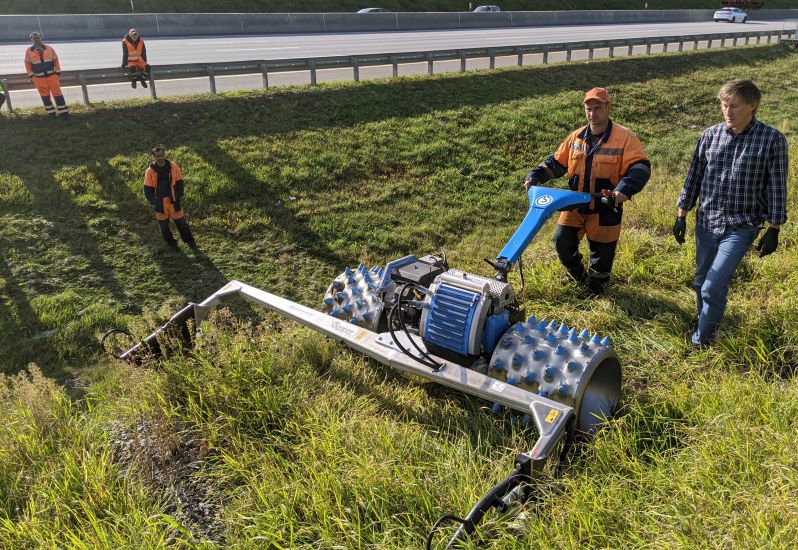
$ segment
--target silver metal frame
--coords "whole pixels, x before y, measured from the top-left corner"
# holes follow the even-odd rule
[[[630,56],[634,46],[646,46],[645,54],[650,54],[652,45],[663,45],[663,50],[668,53],[670,44],[678,45],[678,51],[683,51],[686,43],[690,49],[697,49],[699,42],[708,42],[707,47],[737,45],[740,40],[747,46],[753,38],[758,45],[764,38],[769,45],[773,39],[778,42],[795,38],[796,29],[730,32],[696,35],[685,35],[593,41],[513,45],[490,48],[479,48],[307,58],[260,60],[234,62],[151,66],[149,84],[152,98],[157,99],[156,80],[208,77],[211,93],[216,93],[215,76],[262,74],[263,88],[268,88],[268,73],[308,70],[312,87],[317,84],[317,70],[352,68],[354,81],[358,81],[360,77],[359,69],[368,66],[392,66],[392,76],[399,76],[399,64],[427,62],[427,74],[433,74],[434,61],[460,60],[460,72],[466,71],[466,59],[488,58],[490,68],[494,69],[496,57],[517,56],[517,65],[523,65],[523,56],[529,54],[543,54],[542,64],[549,63],[549,53],[566,52],[566,62],[571,62],[573,51],[588,51],[588,60],[593,60],[595,50],[608,49],[608,57],[612,58],[616,48],[625,48]],[[112,68],[61,72],[61,86],[81,86],[84,104],[89,104],[88,86],[92,85],[130,81],[126,69]],[[7,91],[7,108],[12,111],[11,92],[36,88],[25,73],[0,76]]]
[[[258,304],[344,344],[353,349],[405,374],[422,378],[463,392],[529,415],[534,421],[540,437],[529,453],[533,459],[540,460],[548,457],[564,434],[569,423],[575,415],[575,408],[540,396],[433,355],[434,361],[445,364],[444,368],[434,369],[421,364],[398,349],[389,333],[376,333],[238,281],[231,281],[202,302],[194,306],[197,324],[205,320],[211,309],[237,299],[243,299]],[[423,347],[420,337],[415,343]]]

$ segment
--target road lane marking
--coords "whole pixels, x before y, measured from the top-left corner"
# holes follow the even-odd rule
[[[226,41],[216,41],[212,39],[207,39],[207,40],[196,42],[187,42],[186,45],[205,45],[212,44],[216,45],[221,44],[240,44],[242,40]],[[154,42],[158,39],[153,39],[152,42]]]
[[[249,51],[275,50],[286,50],[299,49],[299,47],[260,47],[256,48],[247,48],[225,49],[220,49],[214,50],[217,52],[226,52]]]

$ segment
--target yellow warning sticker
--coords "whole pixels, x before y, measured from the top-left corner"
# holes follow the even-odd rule
[[[354,339],[358,341],[362,341],[367,335],[367,331],[363,330],[365,331],[360,331],[359,333],[355,335]]]
[[[547,415],[545,419],[546,424],[547,423],[553,423],[558,417],[560,413],[560,411],[556,409],[551,409]]]

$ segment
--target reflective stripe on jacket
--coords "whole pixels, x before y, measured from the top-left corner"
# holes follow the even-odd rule
[[[26,71],[29,76],[39,77],[52,75],[61,71],[59,61],[56,53],[52,47],[46,45],[42,45],[42,50],[38,51],[34,45],[26,49],[24,59]]]
[[[123,44],[123,66],[129,62],[147,61],[146,50],[143,39],[140,37],[135,41],[132,40],[129,35],[126,35],[122,42]]]
[[[642,189],[650,175],[650,162],[637,136],[627,128],[610,121],[608,128],[597,142],[588,142],[589,125],[582,127],[568,136],[553,155],[554,160],[566,167],[570,190],[592,193],[597,193],[604,189],[614,190],[631,197]],[[590,203],[590,211],[594,211],[596,204],[595,200]]]

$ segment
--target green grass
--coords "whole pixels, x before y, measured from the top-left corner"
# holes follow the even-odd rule
[[[669,234],[678,191],[700,130],[721,120],[715,92],[730,77],[753,78],[765,91],[759,117],[783,130],[794,149],[798,111],[798,57],[781,47],[767,46],[436,76],[173,99],[77,107],[70,121],[49,121],[39,109],[3,117],[0,177],[0,436],[0,547],[7,548],[419,548],[427,529],[444,512],[463,514],[535,439],[507,417],[491,414],[484,403],[435,386],[419,385],[283,319],[246,306],[214,314],[195,350],[175,353],[152,368],[131,368],[103,356],[97,337],[109,326],[126,326],[141,337],[189,300],[198,301],[234,278],[315,307],[333,275],[363,259],[371,266],[410,253],[444,252],[455,267],[488,274],[481,258],[495,256],[526,212],[520,181],[583,118],[580,96],[593,85],[606,85],[615,100],[613,119],[637,131],[653,161],[653,178],[628,209],[610,293],[590,301],[563,285],[548,225],[525,253],[526,289],[521,297],[528,312],[611,334],[624,367],[623,410],[598,436],[578,448],[557,489],[531,508],[524,535],[494,524],[490,548],[789,548],[798,538],[796,331],[798,320],[796,232],[791,222],[782,230],[780,251],[766,259],[747,257],[733,283],[727,316],[716,345],[700,352],[690,349],[692,245],[678,246]],[[187,182],[185,210],[203,252],[173,252],[163,246],[141,188],[149,147],[160,143],[181,166]],[[796,207],[796,188],[790,187],[789,209]]]
[[[382,0],[373,2],[364,0],[240,0],[226,0],[222,2],[211,0],[184,0],[180,2],[153,0],[133,0],[134,13],[248,13],[353,12],[365,7],[381,7],[398,12],[429,12],[466,11],[486,2],[461,0]],[[131,13],[131,2],[127,0],[108,0],[101,2],[86,0],[6,0],[0,7],[0,14]],[[601,10],[624,9],[643,10],[645,2],[637,0],[595,0],[588,6],[572,0],[506,0],[498,3],[503,9],[510,11],[541,11],[583,9]],[[710,0],[648,0],[648,9],[717,9],[721,2]],[[771,9],[796,7],[791,0],[767,0],[765,7]]]

